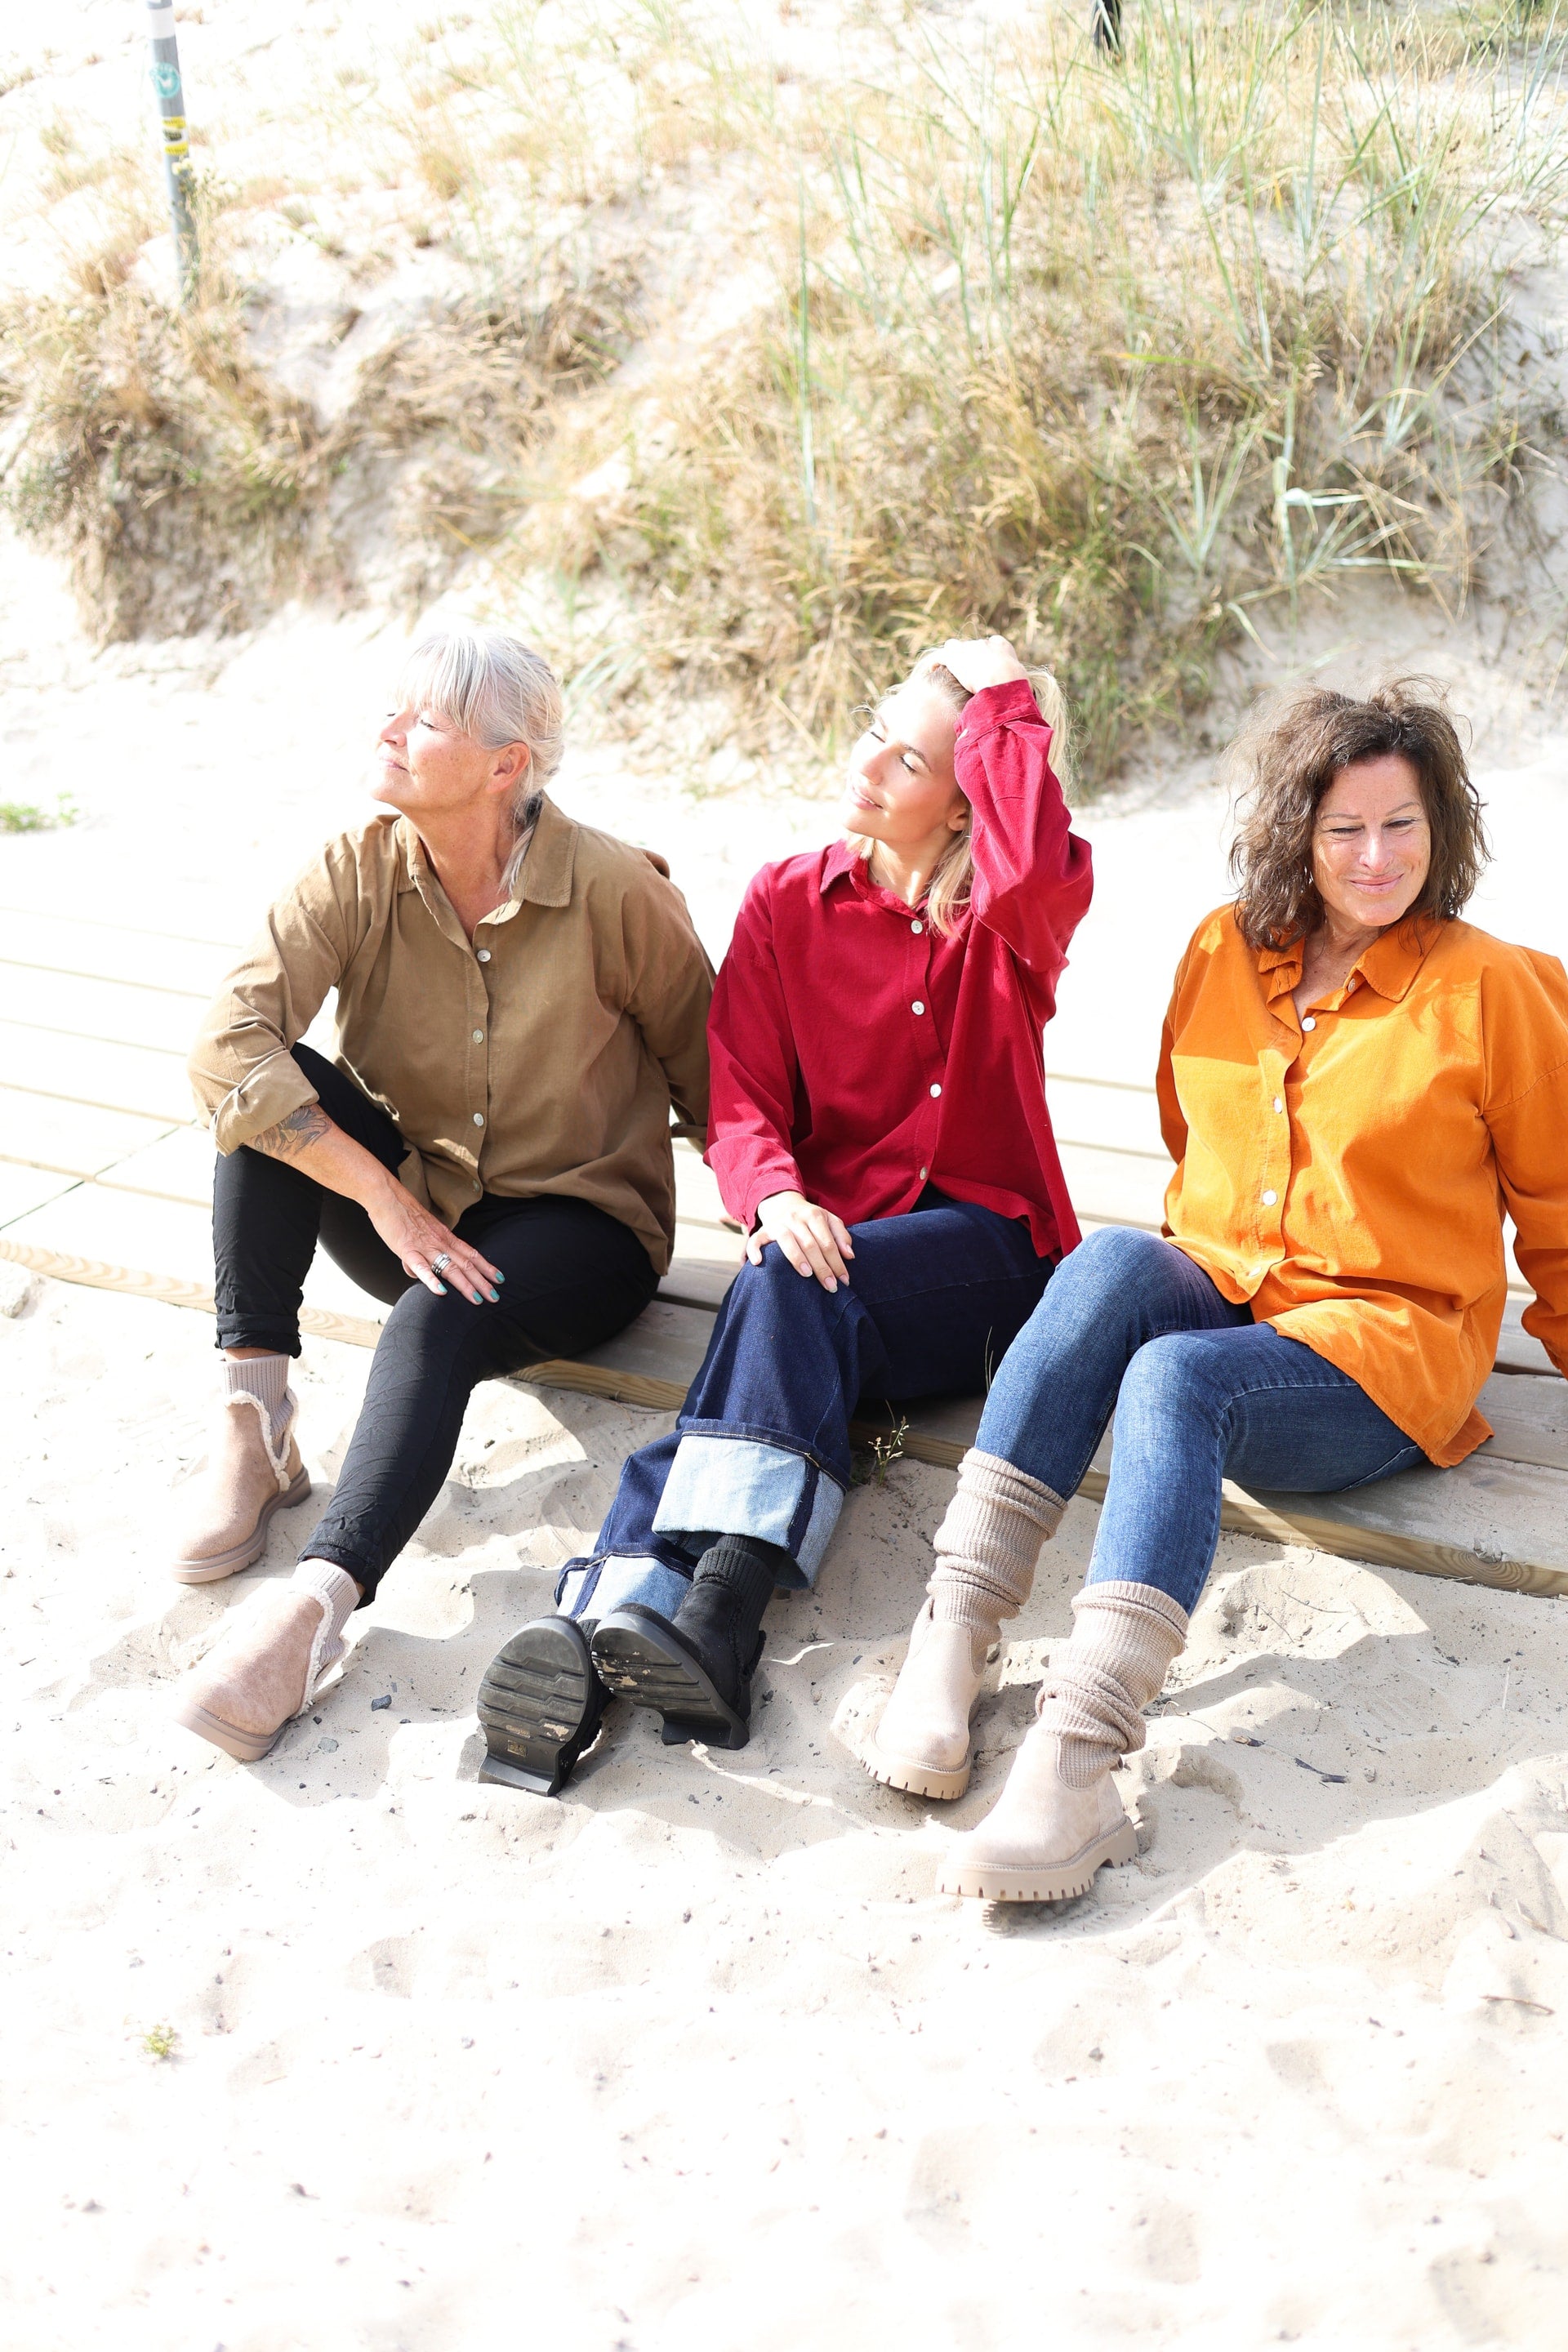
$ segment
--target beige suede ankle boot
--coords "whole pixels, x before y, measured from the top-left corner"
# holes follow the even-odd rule
[[[1158,1589],[1127,1580],[1089,1585],[1074,1601],[1074,1635],[1043,1685],[1035,1723],[1022,1743],[998,1802],[979,1828],[952,1841],[938,1880],[939,1891],[995,1901],[1059,1900],[1085,1893],[1100,1865],[1133,1859],[1137,1835],[1113,1784],[1113,1767],[1146,1741],[1142,1710],[1159,1692],[1172,1661],[1184,1644],[1187,1613]]]
[[[958,1486],[936,1538],[937,1560],[926,1603],[916,1621],[903,1668],[864,1759],[873,1777],[891,1787],[938,1800],[954,1801],[966,1791],[972,1770],[971,1721],[1000,1638],[1001,1620],[1015,1615],[1028,1599],[1040,1547],[1058,1525],[1065,1505],[1051,1490],[999,1457],[971,1448],[961,1468]]]
[[[289,1584],[268,1584],[235,1610],[217,1643],[184,1678],[175,1712],[176,1721],[241,1762],[256,1762],[267,1754],[286,1725],[311,1706],[345,1655],[344,1628],[360,1597],[359,1586],[343,1570],[320,1559],[300,1560]]]
[[[225,1390],[205,1468],[195,1482],[183,1527],[176,1535],[172,1572],[179,1582],[196,1584],[222,1580],[254,1563],[265,1550],[269,1521],[275,1512],[306,1500],[311,1488],[292,1432],[297,1402],[288,1385],[289,1357],[274,1355],[243,1360],[226,1359],[223,1369]]]

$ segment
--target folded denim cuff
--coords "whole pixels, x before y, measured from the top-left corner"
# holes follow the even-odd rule
[[[782,1547],[797,1565],[800,1583],[813,1584],[843,1507],[843,1489],[805,1455],[755,1440],[686,1433],[680,1439],[653,1522],[656,1535],[732,1534],[751,1537]]]
[[[595,1622],[632,1601],[651,1610],[667,1620],[672,1620],[690,1588],[690,1579],[651,1555],[610,1557],[567,1562],[556,1584],[555,1601],[558,1612],[579,1621]]]

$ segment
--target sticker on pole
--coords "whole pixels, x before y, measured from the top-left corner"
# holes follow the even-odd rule
[[[154,88],[162,99],[177,96],[181,88],[181,74],[177,65],[156,61],[151,69]]]

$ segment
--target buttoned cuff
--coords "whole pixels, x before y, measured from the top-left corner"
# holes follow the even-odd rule
[[[318,1100],[318,1095],[289,1051],[281,1047],[251,1067],[217,1106],[210,1119],[211,1131],[218,1151],[226,1156],[274,1126],[290,1113]]]
[[[1032,719],[1037,724],[1046,724],[1036,699],[1032,684],[1026,678],[1012,680],[979,689],[966,705],[960,720],[960,733],[977,733],[1008,721]]]

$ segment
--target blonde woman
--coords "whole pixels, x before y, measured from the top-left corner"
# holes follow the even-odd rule
[[[712,1100],[708,1158],[749,1245],[674,1433],[630,1456],[592,1556],[568,1564],[556,1597],[564,1612],[525,1626],[495,1660],[479,1696],[489,1777],[553,1794],[595,1734],[609,1689],[659,1710],[668,1739],[743,1745],[768,1594],[815,1580],[850,1479],[848,1425],[858,1402],[976,1391],[1037,1306],[1054,1265],[1079,1238],[1047,1111],[1041,1043],[1069,940],[1091,898],[1089,849],[1074,835],[1052,761],[1052,731],[1008,643],[949,642],[880,705],[853,752],[844,801],[846,834],[829,847],[763,868],[751,886],[717,984],[710,1024]]]

